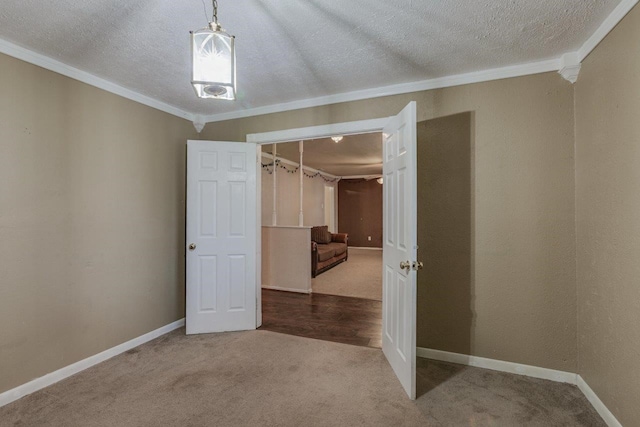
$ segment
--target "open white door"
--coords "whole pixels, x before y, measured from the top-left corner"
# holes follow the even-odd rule
[[[394,118],[385,127],[383,133],[383,172],[384,176],[383,199],[383,328],[382,336],[383,351],[405,390],[411,399],[416,399],[416,322],[417,296],[416,273],[414,267],[417,254],[417,227],[416,128],[416,103],[411,102]]]
[[[249,143],[199,141],[188,141],[187,146],[186,290],[186,333],[191,334],[256,329],[256,301],[257,279],[256,257],[258,236],[257,223],[257,175],[256,144]]]

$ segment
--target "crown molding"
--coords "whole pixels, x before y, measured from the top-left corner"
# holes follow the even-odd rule
[[[204,127],[205,127],[206,123],[201,115],[193,115],[192,120],[194,127],[196,130],[199,135]]]
[[[119,85],[2,39],[0,39],[0,53],[5,54],[134,101],[193,122],[196,130],[201,130],[205,123],[209,123],[308,108],[341,103],[443,88],[556,71],[573,83],[577,78],[581,63],[632,9],[640,0],[622,0],[600,26],[576,52],[570,52],[559,58],[536,62],[442,77],[420,81],[393,85],[325,96],[204,116],[186,111]],[[572,57],[571,61],[567,62],[567,57]]]
[[[313,98],[231,112],[215,114],[205,117],[205,121],[208,123],[302,109],[347,102],[357,101],[375,98],[443,88],[529,75],[559,70],[560,59],[552,59],[543,61],[467,73],[420,81],[393,85]]]
[[[640,0],[622,0],[620,3],[604,21],[591,37],[586,41],[578,51],[578,62],[582,62],[616,26],[631,10]]]
[[[565,54],[561,59],[560,64],[559,74],[568,81],[573,84],[576,83],[581,69],[581,63],[579,60],[577,52],[573,52]]]
[[[556,71],[573,84],[577,80],[582,62],[631,10],[640,0],[622,0],[620,4],[616,7],[578,51],[566,53],[560,58],[475,72],[443,77],[415,82],[388,86],[357,91],[254,108],[211,115],[204,118],[207,123],[248,117],[347,102],[449,87],[536,74]]]
[[[46,56],[32,51],[2,39],[0,39],[0,52],[7,55],[87,84],[136,102],[176,116],[182,118],[193,121],[194,114],[182,110],[178,108],[111,82],[82,70],[78,69]]]

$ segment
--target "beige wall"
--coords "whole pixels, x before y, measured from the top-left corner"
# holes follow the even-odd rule
[[[459,181],[460,199],[452,202],[464,205],[457,226],[469,216],[468,233],[461,232],[455,251],[465,251],[468,244],[468,274],[455,278],[463,293],[448,313],[431,311],[434,305],[456,295],[429,294],[429,282],[420,276],[419,345],[579,373],[625,426],[640,425],[637,397],[640,393],[640,292],[638,288],[640,244],[640,176],[639,73],[640,9],[636,7],[587,59],[575,89],[575,130],[573,87],[553,73],[293,111],[206,125],[202,139],[245,140],[245,134],[394,115],[413,99],[418,102],[418,120],[423,122],[427,143],[455,139],[449,132],[467,124],[446,123],[457,113],[470,112],[469,202],[466,206],[463,181]],[[0,361],[1,392],[183,317],[184,307],[184,189],[185,139],[198,137],[188,122],[0,54]],[[435,238],[425,226],[438,227],[438,220],[428,220],[429,191],[421,194],[420,242]],[[439,171],[427,161],[420,161],[421,180]],[[464,173],[447,167],[442,173]]]
[[[472,305],[472,192],[472,142],[472,113],[463,113],[441,118],[419,122],[417,126],[417,156],[420,167],[417,174],[418,192],[418,258],[424,262],[424,270],[418,277],[418,304],[422,308],[418,314],[417,346],[470,355],[471,347],[473,318]]]
[[[640,52],[638,45],[640,38],[640,7],[636,7],[585,61],[576,88],[576,166],[578,307],[579,359],[578,372],[624,426],[640,426],[640,296]]]
[[[185,140],[198,136],[189,122],[0,54],[0,291],[0,393],[179,319],[184,316],[184,212]]]
[[[574,161],[573,87],[555,72],[539,75],[293,111],[208,124],[203,132],[203,139],[245,140],[246,134],[331,123],[384,117],[396,114],[412,99],[418,102],[418,121],[465,112],[473,112],[473,171],[471,308],[473,322],[471,326],[470,352],[475,355],[569,371],[576,370],[576,327]]]

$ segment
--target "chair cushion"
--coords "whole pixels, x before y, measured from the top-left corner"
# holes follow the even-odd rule
[[[327,245],[327,246],[331,247],[335,252],[334,256],[337,256],[342,254],[346,252],[347,250],[347,246],[345,243],[333,242]]]
[[[318,250],[317,255],[319,263],[320,262],[328,260],[334,257],[335,255],[335,249],[328,245],[320,244],[322,245],[318,245]]]

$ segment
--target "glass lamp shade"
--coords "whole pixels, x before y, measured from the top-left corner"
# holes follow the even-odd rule
[[[191,33],[192,64],[192,84],[198,97],[203,98],[211,98],[231,100],[236,100],[236,70],[234,42],[234,37],[221,30],[219,26],[214,27],[211,23],[210,27],[195,31]]]

